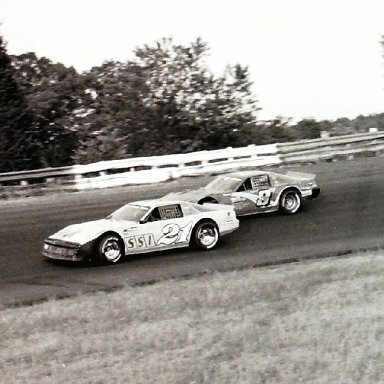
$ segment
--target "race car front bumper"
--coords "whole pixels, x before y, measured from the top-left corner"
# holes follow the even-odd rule
[[[75,243],[66,242],[52,239],[47,239],[44,243],[42,255],[48,258],[58,260],[79,261],[83,260],[83,255],[80,254],[80,245]]]
[[[235,230],[239,228],[239,220],[236,218],[231,218],[231,219],[226,221],[219,227],[220,233],[220,235],[225,235],[235,231]]]

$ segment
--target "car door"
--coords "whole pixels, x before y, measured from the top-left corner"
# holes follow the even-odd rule
[[[246,178],[244,181],[236,191],[232,193],[231,198],[233,204],[236,212],[239,215],[249,214],[267,211],[271,206],[271,200],[273,192],[268,174],[263,174],[261,175],[256,175]]]
[[[129,252],[147,252],[153,250],[157,250],[187,246],[189,243],[190,234],[192,230],[193,221],[189,217],[184,215],[180,204],[168,204],[155,207],[138,226],[136,233],[132,233],[130,237],[126,241],[126,246]]]

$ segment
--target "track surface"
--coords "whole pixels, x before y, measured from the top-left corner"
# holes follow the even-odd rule
[[[305,258],[320,257],[346,253],[356,250],[384,246],[384,158],[371,158],[335,163],[327,163],[295,167],[296,171],[316,172],[318,183],[323,190],[319,198],[307,204],[299,214],[290,217],[277,214],[242,218],[239,230],[224,238],[218,248],[208,252],[202,252],[185,249],[134,257],[118,265],[106,266],[59,264],[44,260],[40,255],[43,239],[68,224],[102,218],[127,201],[160,196],[172,190],[180,190],[205,184],[209,178],[191,178],[163,184],[47,196],[0,202],[1,225],[0,230],[0,307],[26,303],[51,297],[59,297],[92,291],[113,289],[121,286],[148,282],[165,278],[183,276],[217,270],[223,270]]]

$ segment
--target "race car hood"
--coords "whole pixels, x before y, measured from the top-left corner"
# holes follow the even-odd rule
[[[197,202],[202,198],[218,192],[219,191],[213,191],[209,189],[205,188],[200,188],[195,190],[191,189],[185,190],[181,192],[173,192],[164,196],[164,197],[160,199],[165,200],[171,199],[169,200],[182,200],[186,201]]]
[[[49,237],[51,239],[61,240],[76,243],[82,245],[96,238],[104,232],[108,231],[112,231],[116,230],[121,227],[121,222],[113,220],[107,219],[103,219],[99,220],[93,221],[70,225],[61,230],[54,234]],[[134,225],[137,223],[126,221],[124,221],[124,226]]]

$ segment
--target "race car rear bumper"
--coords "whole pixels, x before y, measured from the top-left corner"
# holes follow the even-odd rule
[[[228,234],[234,231],[239,228],[239,220],[236,218],[235,218],[225,222],[225,223],[220,226],[219,231],[220,229],[220,236]]]

